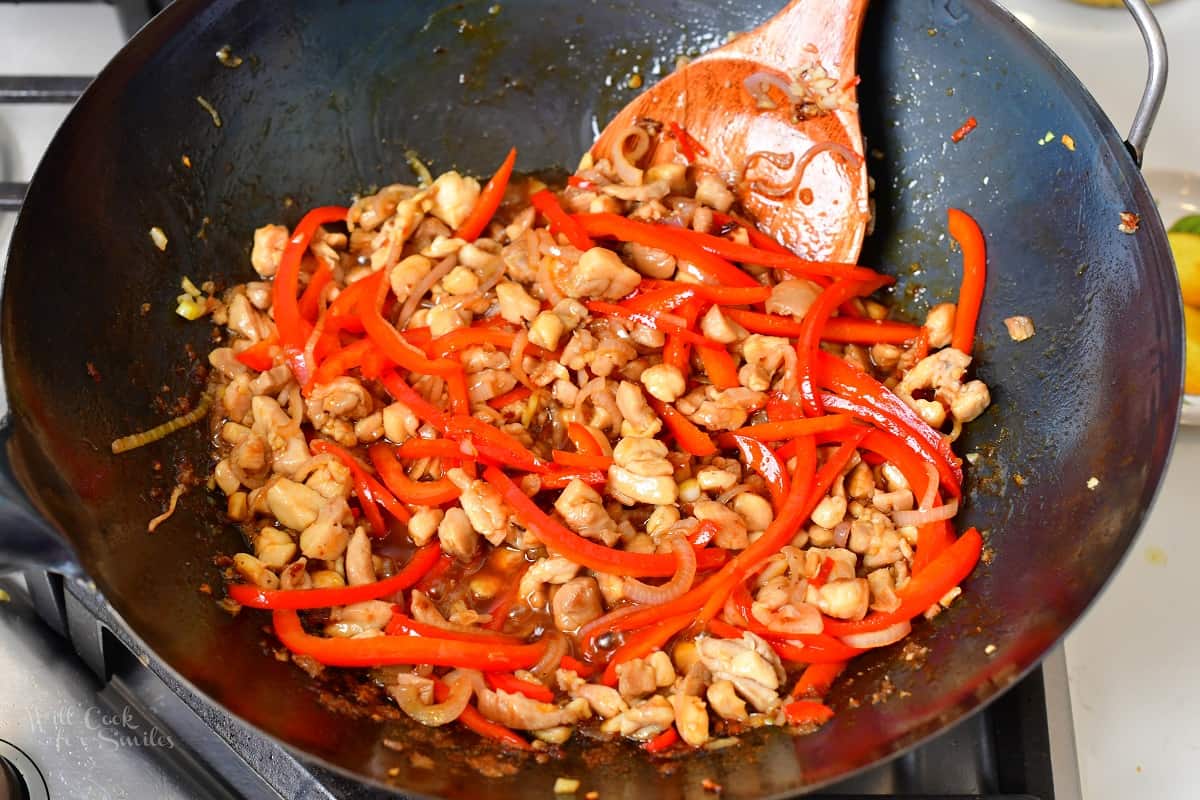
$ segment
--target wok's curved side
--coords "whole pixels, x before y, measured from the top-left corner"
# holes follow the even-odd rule
[[[979,374],[994,388],[995,406],[966,434],[965,449],[980,454],[963,523],[987,529],[993,558],[968,583],[956,606],[912,637],[926,652],[916,667],[892,650],[873,654],[831,700],[840,713],[820,733],[798,739],[761,731],[740,746],[683,761],[667,776],[640,758],[621,757],[594,769],[580,751],[509,777],[482,779],[449,745],[471,737],[420,732],[446,759],[434,775],[379,744],[399,723],[349,719],[320,707],[303,673],[264,654],[261,614],[228,617],[196,589],[202,581],[220,587],[212,552],[240,547],[216,500],[193,490],[174,519],[149,537],[144,522],[160,511],[176,465],[189,460],[205,471],[205,433],[197,428],[117,460],[107,450],[112,437],[159,422],[167,413],[152,402],[164,381],[171,396],[198,390],[184,346],[204,352],[211,330],[171,314],[180,277],[236,282],[248,277],[247,241],[260,223],[297,220],[301,210],[406,175],[403,152],[414,146],[436,167],[486,172],[515,141],[525,170],[573,163],[593,135],[594,114],[604,119],[629,97],[603,83],[654,64],[766,18],[766,9],[732,1],[657,0],[653,17],[633,1],[581,5],[577,17],[529,0],[512,0],[494,17],[480,1],[446,12],[438,2],[296,1],[285,11],[247,0],[179,0],[130,43],[76,106],[38,169],[12,241],[3,302],[2,341],[19,478],[42,510],[65,530],[88,573],[139,637],[172,669],[255,726],[337,767],[417,793],[505,798],[543,797],[558,774],[584,774],[603,797],[633,797],[651,785],[662,798],[698,794],[700,779],[714,777],[730,796],[780,795],[827,782],[896,752],[955,721],[1016,680],[1068,629],[1116,569],[1146,514],[1170,450],[1182,382],[1181,309],[1165,238],[1144,184],[1115,131],[1064,66],[1003,11],[979,1],[952,15],[944,3],[877,0],[868,21],[862,54],[864,131],[886,158],[872,160],[880,222],[864,258],[901,277],[900,304],[913,313],[955,294],[957,264],[943,232],[946,206],[970,209],[989,234],[992,273],[980,327]],[[1009,341],[1001,320],[1015,313],[1032,317],[1039,333],[1024,344]],[[212,54],[225,43],[246,60],[236,71],[222,66]],[[947,137],[970,114],[980,127],[958,146]],[[1142,213],[1137,235],[1118,232],[1119,211]],[[154,249],[147,231],[157,224],[169,234],[166,253]],[[195,99],[200,94],[219,110],[223,124],[217,129]],[[887,702],[848,704],[892,685]]]

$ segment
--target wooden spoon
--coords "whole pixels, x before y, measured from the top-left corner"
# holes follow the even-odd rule
[[[852,262],[857,259],[869,218],[867,180],[855,93],[856,52],[867,0],[794,0],[765,24],[680,68],[628,104],[605,129],[591,150],[594,160],[611,156],[614,147],[639,120],[653,120],[663,125],[646,163],[684,162],[684,151],[670,134],[672,122],[678,125],[708,152],[695,158],[697,164],[714,169],[731,184],[744,210],[759,227],[798,254],[814,260]],[[814,67],[819,67],[843,90],[845,107],[826,113],[802,113],[779,88],[771,87],[767,103],[760,103],[743,82],[754,76],[771,75],[790,85],[797,78],[812,85]],[[795,188],[780,194],[806,161],[801,179]]]

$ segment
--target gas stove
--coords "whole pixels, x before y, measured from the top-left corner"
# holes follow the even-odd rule
[[[41,572],[0,577],[0,753],[0,798],[372,798],[377,794],[301,758],[239,722],[143,657],[122,623],[91,586]],[[1077,800],[1081,795],[1064,653],[1060,647],[1036,670],[983,711],[904,756],[824,791],[819,797],[1006,798]],[[113,4],[0,4],[0,105],[0,141],[0,254],[6,248],[13,217],[34,164],[69,104],[87,85],[88,78],[156,8],[143,0],[122,0]],[[28,32],[45,32],[46,42],[31,41]],[[0,414],[5,410],[0,386]]]

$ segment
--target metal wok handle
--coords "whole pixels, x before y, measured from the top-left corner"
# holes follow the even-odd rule
[[[15,444],[12,417],[0,420],[0,574],[18,568],[38,567],[67,575],[81,574],[77,558],[58,530],[35,509],[17,479],[14,469],[14,454]]]
[[[1146,0],[1123,0],[1141,33],[1147,50],[1148,64],[1146,84],[1127,137],[1126,144],[1137,165],[1141,166],[1145,147],[1165,93],[1168,71],[1168,59],[1165,38],[1154,14]]]

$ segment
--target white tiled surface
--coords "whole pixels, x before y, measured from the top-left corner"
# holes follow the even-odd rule
[[[1200,474],[1200,429],[1181,432],[1166,483],[1143,536],[1104,597],[1068,640],[1067,650],[1084,796],[1089,800],[1126,800],[1130,798],[1200,798],[1200,771],[1193,768],[1200,754],[1200,696],[1195,665],[1200,663],[1200,638],[1196,634],[1192,579],[1184,572],[1200,561],[1200,531],[1194,499]],[[1004,0],[1036,33],[1055,47],[1123,130],[1131,119],[1144,75],[1144,57],[1139,38],[1124,12],[1087,10],[1061,0]],[[36,4],[0,4],[0,74],[53,73],[91,74],[98,70],[123,41],[112,9],[102,4]],[[1192,77],[1200,73],[1200,0],[1169,0],[1158,9],[1172,46],[1172,83],[1146,157],[1148,166],[1200,170],[1195,134],[1200,131],[1200,103],[1195,102]],[[63,107],[0,107],[0,180],[27,180],[65,111]],[[0,214],[0,254],[7,248],[12,216]]]

